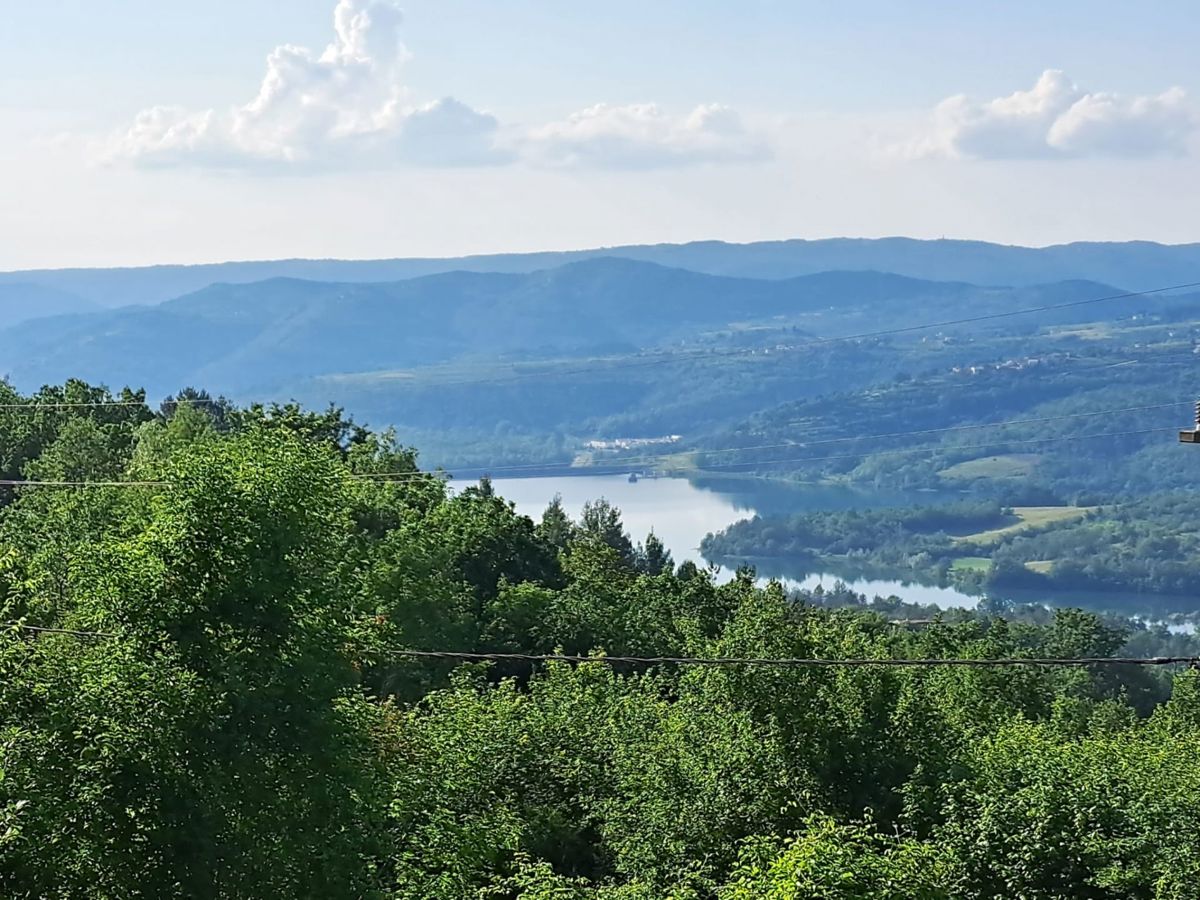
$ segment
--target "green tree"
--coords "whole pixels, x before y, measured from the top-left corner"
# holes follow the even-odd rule
[[[381,752],[372,735],[382,712],[361,698],[349,646],[348,619],[353,612],[333,578],[350,529],[339,467],[331,451],[280,432],[263,431],[215,445],[195,445],[171,462],[171,488],[158,496],[150,519],[134,536],[104,537],[80,548],[66,587],[76,617],[115,635],[101,642],[4,636],[0,721],[21,723],[4,747],[5,778],[0,783],[0,809],[24,802],[17,837],[0,863],[0,885],[9,896],[360,896],[376,884],[383,827]]]
[[[605,499],[601,498],[586,503],[582,509],[579,527],[581,535],[588,539],[602,543],[615,550],[625,563],[632,566],[636,561],[633,544],[622,523],[620,510]]]

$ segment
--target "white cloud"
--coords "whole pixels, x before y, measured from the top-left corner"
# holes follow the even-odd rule
[[[521,141],[521,151],[526,158],[536,163],[558,166],[592,166],[614,168],[641,169],[709,162],[729,162],[761,159],[769,155],[768,147],[762,139],[746,130],[737,113],[728,107],[715,104],[698,106],[689,115],[681,116],[668,114],[652,103],[620,106],[597,104],[558,121],[531,130]]]
[[[559,121],[530,129],[502,128],[496,118],[451,97],[424,103],[414,102],[400,75],[408,54],[400,39],[401,14],[391,0],[338,0],[333,16],[335,36],[322,53],[284,44],[270,52],[256,97],[226,112],[213,109],[193,111],[163,105],[141,111],[128,128],[92,149],[105,161],[124,160],[143,167],[266,168],[315,172],[350,165],[381,166],[403,164],[438,166],[495,164],[520,160],[535,166],[645,168],[758,159],[767,155],[766,143],[745,129],[735,111],[720,105],[700,105],[688,115],[670,115],[652,104],[618,106],[598,104]]]
[[[984,159],[1053,158],[1088,156],[1137,157],[1184,154],[1196,124],[1195,112],[1182,88],[1175,87],[1155,96],[1125,96],[1109,93],[1088,93],[1076,85],[1060,70],[1046,70],[1031,89],[979,103],[961,94],[945,99],[935,108],[930,129],[917,139],[891,148],[902,155]]]
[[[265,75],[254,99],[225,113],[212,109],[196,112],[161,106],[140,112],[130,127],[106,143],[103,155],[148,166],[192,165],[224,169],[276,163],[314,169],[349,162],[379,164],[406,162],[433,165],[476,164],[503,161],[508,154],[497,147],[498,121],[450,97],[421,105],[412,102],[400,76],[407,53],[399,38],[400,12],[389,0],[339,0],[334,11],[334,40],[318,55],[300,46],[282,45],[269,53]]]
[[[1182,87],[1174,87],[1158,95],[1127,98],[1105,93],[1089,94],[1082,97],[1053,124],[1048,135],[1049,143],[1062,152],[1080,154],[1099,153],[1118,156],[1146,156],[1160,153],[1183,154],[1196,123],[1195,114]]]

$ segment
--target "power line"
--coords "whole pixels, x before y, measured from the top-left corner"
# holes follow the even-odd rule
[[[1003,439],[985,443],[926,447],[809,457],[791,457],[707,465],[701,471],[748,466],[759,466],[786,463],[807,463],[860,458],[983,449],[1013,445],[1024,445],[1073,442],[1103,438],[1132,436],[1173,431],[1177,429],[1164,427],[1029,439]],[[0,486],[15,488],[96,488],[173,487],[175,483],[167,481],[48,481],[0,480]],[[349,473],[331,476],[331,480],[347,479],[380,482],[394,482],[438,478],[439,472],[406,471],[383,473]],[[498,466],[488,472],[503,472],[509,470]],[[1073,418],[1073,414],[1061,418]]]
[[[797,668],[852,667],[884,666],[889,667],[949,667],[1080,666],[1097,665],[1120,666],[1158,666],[1178,664],[1199,665],[1200,658],[1191,656],[1177,657],[1048,657],[978,659],[974,658],[851,658],[832,659],[814,658],[667,657],[589,656],[566,654],[487,653],[447,651],[395,650],[392,655],[407,658],[470,662],[554,662],[614,664],[731,667],[743,666]]]
[[[0,628],[9,628],[37,633],[43,633],[65,635],[83,638],[115,638],[115,634],[106,632],[88,631],[29,625],[18,622],[0,622]]]
[[[40,401],[32,398],[25,402],[12,402],[0,403],[0,410],[25,410],[36,411],[42,409],[119,408],[124,407],[141,407],[150,408],[150,403],[145,400],[109,400],[87,401]],[[197,405],[219,405],[219,400],[192,399],[190,400],[165,400],[161,405],[174,406]]]
[[[950,453],[962,450],[988,449],[1001,446],[1038,444],[1064,442],[1073,442],[1103,438],[1131,436],[1167,432],[1175,432],[1177,428],[1160,427],[1154,428],[1082,435],[1012,440],[1001,440],[980,444],[953,445],[854,453],[816,457],[791,457],[766,460],[710,465],[704,470],[742,466],[768,465],[791,462],[802,463],[862,458],[867,457],[906,455],[918,453],[944,452]]]
[[[1190,289],[1200,287],[1200,281],[1164,287],[1059,303],[959,318],[932,323],[862,333],[839,338],[822,339],[822,342],[837,340],[849,340],[905,333],[937,327],[947,327],[993,320],[1015,316],[1072,308],[1123,299],[1160,294],[1178,290]]]
[[[112,487],[120,488],[141,487],[170,487],[173,483],[162,481],[107,481],[31,480],[0,480],[0,487],[22,488],[33,487],[75,487],[86,488],[95,487],[99,488]]]
[[[1002,439],[980,444],[949,445],[877,451],[864,451],[855,453],[810,457],[793,457],[707,465],[697,471],[743,466],[766,465],[787,462],[799,463],[918,453],[945,452],[974,449],[985,449],[999,446],[1078,441],[1109,437],[1119,437],[1173,431],[1177,429],[1164,426],[1156,428],[1031,439]],[[393,481],[426,476],[432,473],[399,472],[395,473],[357,473],[349,476],[356,479]],[[469,469],[484,469],[487,474],[511,472],[516,469],[525,470],[531,466],[489,468],[472,465]],[[732,449],[764,449],[772,445],[760,445],[756,447]],[[801,449],[810,445],[802,444],[784,445]],[[990,426],[969,426],[974,427],[999,427],[1007,423],[996,423]],[[658,458],[668,459],[679,454],[665,454]],[[1062,416],[1063,419],[1075,418],[1077,413]],[[552,468],[548,465],[531,467],[539,469]],[[1058,417],[1047,417],[1046,421],[1057,420]],[[842,438],[835,441],[852,440],[857,438]],[[584,472],[585,467],[574,467]],[[1178,406],[1183,402],[1166,405]],[[876,437],[873,435],[865,435],[861,437]]]
[[[808,441],[794,441],[723,448],[692,448],[666,453],[611,457],[596,460],[596,466],[653,462],[671,459],[685,453],[710,455],[759,450],[793,448],[800,449],[867,439],[895,438],[1042,423],[1169,408],[1193,404],[1191,399],[1176,401],[1040,417],[904,431],[864,434]],[[0,480],[0,486],[17,487],[54,486],[58,487],[169,486],[168,482],[154,481],[129,482],[34,481],[20,480]],[[510,472],[560,470],[577,470],[585,468],[566,462],[562,463],[524,464],[501,466],[464,466],[469,469],[484,469],[489,472]],[[428,473],[367,473],[353,476],[368,479],[396,478],[400,475],[422,476]],[[136,401],[98,401],[94,403],[56,404],[69,407],[99,405],[143,405]],[[1161,364],[1150,361],[1128,360],[1119,363],[1090,367],[1102,369],[1134,364],[1151,365]],[[29,404],[0,404],[0,408],[22,407],[27,408]],[[205,403],[216,401],[178,401]]]
[[[503,653],[435,650],[398,650],[391,653],[394,657],[467,662],[554,662],[644,665],[669,665],[723,667],[747,666],[754,667],[809,668],[885,666],[890,667],[922,667],[929,666],[952,667],[1078,666],[1097,665],[1124,666],[1157,666],[1177,664],[1200,665],[1200,657],[1057,657],[965,658],[805,658],[622,656],[596,655]],[[4,622],[3,626],[32,632],[66,635],[82,638],[116,638],[115,633],[27,625],[16,622]]]
[[[600,458],[595,460],[596,465],[654,462],[689,453],[708,455],[771,449],[804,448],[871,439],[894,438],[1043,423],[1170,408],[1193,405],[1194,398],[1184,400],[1066,414],[975,424],[969,424],[917,430],[863,434],[809,441],[795,441],[714,449],[702,448],[682,449],[673,453],[646,454],[635,456]],[[492,468],[487,471],[509,471],[583,468],[570,463],[516,465]],[[485,468],[477,465],[464,468]]]

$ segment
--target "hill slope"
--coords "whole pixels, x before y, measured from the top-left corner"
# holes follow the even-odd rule
[[[114,384],[129,382],[168,390],[192,381],[226,392],[273,387],[303,377],[470,360],[608,354],[696,339],[707,330],[807,316],[822,324],[869,308],[876,317],[890,309],[902,313],[919,305],[931,310],[993,295],[968,285],[932,283],[877,273],[828,273],[777,282],[712,276],[622,259],[597,259],[523,275],[458,272],[381,284],[328,283],[278,279],[247,285],[216,285],[155,307],[137,307],[23,323],[0,332],[0,369],[20,384],[34,386],[74,375]]]

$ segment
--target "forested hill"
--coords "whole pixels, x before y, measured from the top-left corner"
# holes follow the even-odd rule
[[[157,303],[218,283],[246,283],[281,277],[344,282],[384,282],[453,271],[526,273],[588,258],[607,256],[645,261],[709,274],[778,279],[833,270],[874,270],[933,280],[954,280],[989,285],[1023,285],[1079,279],[1100,281],[1136,289],[1194,280],[1200,265],[1200,244],[1166,245],[1148,242],[1080,243],[1034,248],[955,240],[918,240],[906,238],[860,239],[839,238],[820,240],[789,240],[734,244],[711,240],[681,244],[636,245],[573,251],[485,255],[438,259],[405,258],[374,260],[287,260],[127,268],[42,270],[0,273],[0,285],[22,282],[66,291],[106,307]]]
[[[298,379],[328,374],[423,366],[456,360],[547,357],[630,352],[649,347],[694,340],[710,330],[806,315],[823,317],[829,327],[859,328],[856,318],[840,326],[838,318],[870,309],[872,323],[920,308],[927,314],[966,308],[983,311],[1012,307],[1042,296],[1038,291],[995,291],[962,284],[931,282],[878,273],[826,273],[776,281],[714,276],[627,260],[604,258],[526,274],[456,272],[392,283],[356,284],[277,279],[246,285],[216,285],[164,304],[26,322],[0,332],[0,368],[18,384],[32,388],[78,374],[113,384],[137,384],[164,391],[195,381],[226,391],[279,389]],[[1073,285],[1071,295],[1112,290],[1098,285]]]
[[[75,382],[25,398],[0,384],[0,474],[43,482],[0,494],[0,897],[11,898],[331,898],[335,900],[925,900],[1195,898],[1200,866],[1200,674],[1167,666],[897,665],[893,661],[1196,655],[1194,639],[1070,610],[1032,610],[1033,619],[966,610],[926,625],[891,623],[846,590],[786,596],[778,584],[760,588],[747,570],[723,585],[688,561],[678,566],[651,536],[635,544],[612,505],[591,503],[576,522],[555,503],[536,521],[519,514],[486,481],[454,493],[440,478],[418,471],[414,452],[329,412],[178,401],[158,409]],[[728,665],[746,659],[873,659],[860,666]],[[486,664],[413,656],[411,651],[517,655]],[[533,663],[528,654],[639,656],[641,660]],[[722,660],[722,665],[676,666],[652,657]]]
[[[680,434],[680,449],[720,450],[709,462],[753,467],[763,455],[729,456],[726,449],[852,435],[864,421],[891,421],[890,432],[989,421],[1003,409],[1014,417],[1043,415],[1039,403],[1077,401],[1098,409],[1142,404],[1163,394],[1169,376],[1195,390],[1185,369],[1200,338],[1200,293],[1128,297],[1112,285],[1080,280],[1007,289],[919,279],[879,272],[828,272],[777,280],[710,275],[621,258],[599,258],[528,273],[455,272],[391,282],[364,284],[276,278],[253,284],[218,284],[162,304],[35,319],[0,328],[0,374],[27,391],[77,375],[114,388],[142,388],[157,397],[197,383],[241,401],[296,400],[321,407],[333,401],[375,425],[397,427],[419,439],[433,463],[450,467],[571,462],[595,439]],[[926,486],[958,458],[913,475]],[[1140,425],[1176,424],[1167,410]],[[925,328],[926,323],[957,322],[958,326]]]

